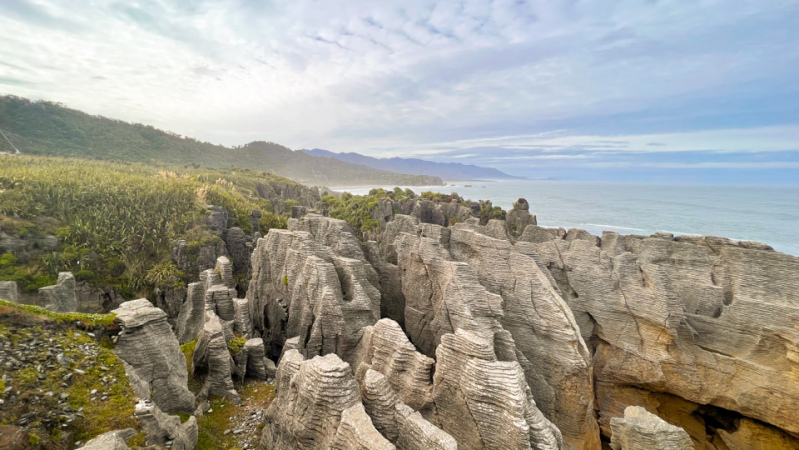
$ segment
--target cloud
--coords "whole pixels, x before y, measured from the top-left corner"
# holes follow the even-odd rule
[[[294,148],[324,148],[383,156],[419,156],[481,164],[496,158],[523,157],[530,161],[578,164],[587,159],[619,162],[617,152],[659,153],[707,151],[708,158],[721,152],[795,151],[799,135],[799,86],[794,82],[799,65],[799,36],[793,30],[799,19],[799,4],[790,0],[726,2],[722,0],[605,3],[538,0],[524,1],[486,0],[394,2],[297,2],[140,0],[135,2],[30,1],[0,1],[0,92],[62,102],[90,113],[150,124],[207,141],[235,145],[258,139],[274,140]]]

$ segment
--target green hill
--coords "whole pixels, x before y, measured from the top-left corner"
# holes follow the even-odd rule
[[[271,172],[303,183],[319,185],[419,185],[444,184],[439,177],[420,175],[409,175],[380,170],[331,158],[313,156],[270,142],[253,142],[242,146],[230,148],[163,131],[147,125],[129,123],[100,116],[93,116],[55,103],[30,100],[14,96],[0,96],[0,128],[23,154],[86,158],[102,160],[133,162],[164,166],[199,165],[212,168],[235,167]],[[13,152],[12,146],[0,138],[0,152]]]

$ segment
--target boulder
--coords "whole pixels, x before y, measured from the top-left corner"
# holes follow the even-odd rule
[[[121,327],[114,352],[123,360],[129,364],[137,375],[150,386],[153,401],[163,410],[169,412],[194,412],[194,396],[188,389],[188,375],[185,358],[180,349],[178,341],[166,319],[166,313],[154,307],[146,298],[126,302],[113,311]]]
[[[124,430],[115,430],[104,433],[88,441],[80,448],[84,450],[128,450],[131,448],[127,445],[127,441],[134,437],[137,433],[135,429],[129,428]]]
[[[76,312],[78,309],[78,304],[76,292],[76,280],[71,272],[60,272],[58,275],[58,280],[56,285],[43,287],[39,289],[40,304],[44,304],[46,309],[56,312]]]
[[[682,429],[666,422],[655,415],[648,412],[643,407],[631,406],[624,411],[624,418],[615,418],[611,420],[612,435],[611,446],[614,450],[693,450],[694,446],[688,434]]]

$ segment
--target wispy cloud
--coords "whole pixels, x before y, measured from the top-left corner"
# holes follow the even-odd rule
[[[295,2],[142,0],[134,2],[0,0],[0,92],[57,101],[92,113],[150,124],[217,143],[238,144],[257,139],[273,140],[295,148],[324,148],[383,156],[418,156],[475,163],[523,156],[528,162],[582,164],[588,159],[620,164],[618,153],[670,154],[706,151],[705,156],[727,152],[795,151],[799,140],[799,87],[794,79],[799,67],[799,3],[789,0],[728,2],[723,0],[642,2],[630,0],[608,3],[539,0],[521,1],[487,0],[395,2]],[[525,165],[502,166],[521,175]]]

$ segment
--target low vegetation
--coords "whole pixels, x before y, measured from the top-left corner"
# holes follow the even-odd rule
[[[292,181],[262,172],[226,169],[214,170],[189,167],[167,169],[135,164],[119,164],[86,160],[5,155],[0,157],[0,229],[5,235],[22,241],[28,248],[0,255],[0,279],[17,281],[21,290],[34,291],[45,285],[54,284],[59,271],[72,271],[78,280],[85,280],[98,285],[111,285],[128,298],[150,293],[154,287],[186,282],[186,277],[169,260],[171,244],[175,239],[188,239],[190,253],[208,240],[218,239],[202,227],[206,204],[221,205],[229,211],[229,226],[239,226],[246,232],[250,231],[249,215],[254,208],[262,211],[261,229],[285,228],[286,217],[276,213],[272,202],[257,195],[258,185],[273,182],[296,186]],[[52,240],[48,235],[58,237],[53,248],[46,247]]]
[[[72,449],[77,441],[84,441],[107,431],[140,426],[133,416],[135,395],[127,380],[122,361],[106,346],[100,344],[94,336],[77,328],[89,325],[89,329],[97,331],[110,327],[113,316],[46,313],[37,308],[0,301],[0,312],[0,352],[7,363],[0,367],[0,373],[5,381],[1,396],[4,402],[0,412],[0,424],[20,426],[24,429],[32,446],[51,449]]]

